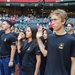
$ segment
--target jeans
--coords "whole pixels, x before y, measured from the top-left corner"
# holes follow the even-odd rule
[[[15,71],[15,64],[13,67],[9,67],[8,65],[10,60],[10,57],[6,57],[8,58],[0,58],[0,75],[14,75]]]

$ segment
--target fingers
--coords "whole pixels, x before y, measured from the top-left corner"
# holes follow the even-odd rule
[[[9,62],[8,66],[11,67],[13,66],[13,62]]]
[[[18,40],[21,40],[22,36],[22,33],[19,33]]]
[[[38,32],[42,32],[42,26],[41,26],[39,27],[38,28]]]

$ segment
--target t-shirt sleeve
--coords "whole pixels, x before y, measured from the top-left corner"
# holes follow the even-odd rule
[[[35,52],[36,55],[40,55],[41,53],[41,52],[38,45],[34,48]]]
[[[71,57],[75,57],[75,38],[73,38],[71,45]]]
[[[16,42],[17,40],[15,36],[11,36],[11,45],[16,45]]]

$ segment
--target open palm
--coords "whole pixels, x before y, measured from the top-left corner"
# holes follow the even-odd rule
[[[42,26],[40,26],[40,29],[39,27],[38,31],[36,35],[36,38],[40,38],[42,35]]]

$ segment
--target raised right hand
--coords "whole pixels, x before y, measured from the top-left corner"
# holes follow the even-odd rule
[[[40,38],[42,35],[42,27],[41,25],[39,29],[38,27],[38,31],[36,35],[36,38]]]
[[[19,32],[18,40],[21,40],[22,38],[22,34],[20,33]]]

